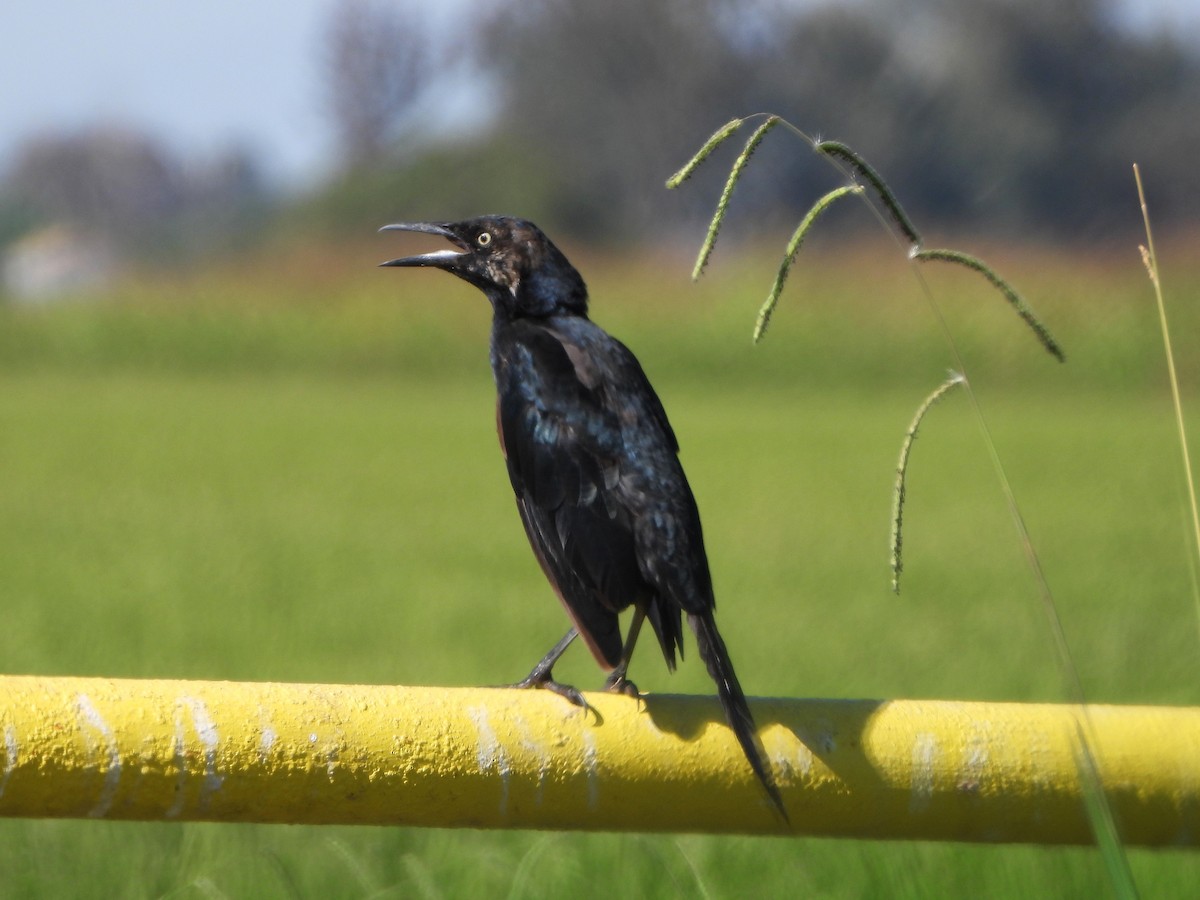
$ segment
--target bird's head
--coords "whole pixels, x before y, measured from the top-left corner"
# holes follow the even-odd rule
[[[527,221],[507,216],[487,216],[451,223],[400,223],[384,226],[380,231],[408,231],[440,235],[457,247],[390,260],[380,265],[392,267],[431,267],[445,270],[480,288],[492,303],[497,314],[513,317],[563,314],[587,315],[587,292],[583,279],[565,257],[537,226]]]

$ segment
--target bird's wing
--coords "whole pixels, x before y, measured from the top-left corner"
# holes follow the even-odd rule
[[[633,467],[641,469],[641,483],[652,485],[637,530],[639,562],[645,581],[672,604],[691,614],[714,607],[712,589],[699,515],[693,494],[678,459],[679,445],[661,402],[635,356],[621,343],[612,338],[612,365],[623,388],[624,398],[635,398],[641,426],[625,436],[635,447],[632,455]]]
[[[525,528],[538,558],[582,636],[600,663],[612,668],[619,662],[622,648],[617,613],[649,591],[639,569],[632,519],[614,492],[621,474],[622,439],[619,415],[605,405],[587,373],[577,366],[580,356],[576,346],[539,322],[514,323],[512,341],[506,344],[504,374],[498,381],[498,425],[510,475]]]
[[[664,407],[636,357],[625,345],[615,338],[610,338],[616,356],[621,367],[623,380],[638,392],[650,415],[661,430],[671,451],[677,455],[680,448],[675,434],[670,424]]]

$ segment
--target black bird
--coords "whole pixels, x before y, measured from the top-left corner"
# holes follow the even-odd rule
[[[440,268],[482,289],[494,309],[489,353],[498,394],[496,422],[518,508],[533,550],[574,626],[520,685],[549,688],[586,707],[577,689],[553,681],[552,667],[578,633],[602,667],[610,672],[605,687],[637,696],[626,672],[643,619],[648,618],[671,671],[683,653],[682,614],[686,614],[730,725],[776,810],[786,820],[781,797],[763,757],[752,716],[714,619],[715,601],[697,506],[678,458],[678,444],[662,405],[633,353],[588,319],[588,295],[583,278],[535,224],[515,218],[494,215],[452,223],[406,223],[381,228],[443,236],[457,248],[390,260],[382,266]],[[617,615],[631,605],[635,609],[627,637],[623,643]]]

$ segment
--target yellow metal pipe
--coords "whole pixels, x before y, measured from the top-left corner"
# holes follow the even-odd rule
[[[125,680],[0,676],[0,815],[12,817],[79,817],[175,821],[394,824],[429,826],[782,834],[788,829],[773,815],[714,699],[695,697],[586,695],[595,712],[580,711],[547,691]],[[1091,842],[1075,760],[1080,711],[1068,706],[962,702],[757,699],[751,705],[797,835],[1065,844]],[[1097,765],[1124,841],[1131,845],[1196,846],[1200,832],[1200,713],[1198,709],[1092,706],[1088,713]]]

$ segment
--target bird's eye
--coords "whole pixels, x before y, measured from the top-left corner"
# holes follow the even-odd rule
[[[488,246],[492,240],[492,235],[486,231],[479,234],[476,240],[478,245],[482,247]]]

